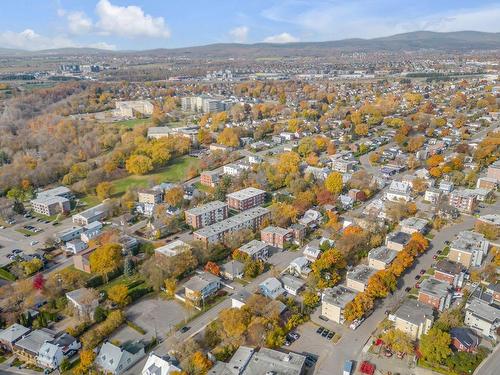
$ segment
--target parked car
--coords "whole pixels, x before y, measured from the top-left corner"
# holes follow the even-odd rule
[[[323,330],[323,331],[321,335],[323,337],[327,337],[327,335],[328,335],[330,331],[327,329]]]
[[[426,270],[425,269],[421,269],[420,274],[420,275],[424,275],[426,272]]]
[[[317,334],[321,334],[324,330],[326,328],[322,327],[319,327],[316,331]]]
[[[416,275],[415,278],[415,280],[419,280],[421,277],[421,275]]]
[[[327,339],[330,340],[334,337],[334,332],[329,332],[328,336],[327,334]]]
[[[181,328],[180,331],[182,333],[184,333],[190,330],[191,327],[187,326],[185,326]]]
[[[405,290],[406,294],[407,293],[411,290],[411,287],[406,287]]]

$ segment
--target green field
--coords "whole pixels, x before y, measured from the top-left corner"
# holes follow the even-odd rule
[[[149,118],[145,118],[143,119],[135,119],[118,121],[113,123],[114,124],[124,127],[128,128],[132,128],[139,125],[151,125],[152,123],[151,119]]]
[[[163,182],[181,182],[186,180],[186,176],[188,169],[192,166],[197,167],[199,163],[199,159],[187,156],[183,156],[172,161],[168,166],[157,172],[146,175],[139,176],[135,175],[126,177],[113,181],[114,191],[114,195],[119,196],[126,192],[129,187],[142,188],[148,187],[151,182],[156,184]]]
[[[97,205],[101,202],[97,196],[96,195],[92,195],[88,194],[90,195],[85,195],[84,197],[80,198],[80,202],[84,203],[85,204],[85,208],[89,208],[93,207]]]

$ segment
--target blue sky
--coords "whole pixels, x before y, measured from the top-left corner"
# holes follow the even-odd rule
[[[445,31],[470,30],[500,32],[500,1],[482,0],[328,0],[97,0],[17,0],[2,2],[0,16],[0,47],[28,49],[32,50],[65,47],[95,47],[111,49],[132,49],[171,48],[225,42],[254,43],[263,41],[277,43],[301,41],[316,41],[335,40],[355,37],[370,38],[418,30]]]

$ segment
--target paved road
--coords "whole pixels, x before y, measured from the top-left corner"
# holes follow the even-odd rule
[[[496,348],[487,358],[487,359],[480,364],[474,373],[474,375],[494,375],[500,373],[500,345],[497,344]]]

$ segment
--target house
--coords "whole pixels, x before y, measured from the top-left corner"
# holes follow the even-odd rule
[[[487,177],[494,180],[499,181],[500,181],[500,160],[498,160],[496,161],[488,167],[487,173]]]
[[[250,361],[255,351],[255,349],[246,346],[240,345],[231,358],[229,362],[227,363],[219,361],[208,371],[208,375],[241,375]]]
[[[308,175],[308,174],[313,176],[315,180],[319,181],[323,181],[327,178],[328,174],[332,171],[330,169],[325,167],[321,168],[319,167],[307,166],[304,171],[304,175]]]
[[[410,241],[411,237],[408,233],[403,233],[405,232],[397,231],[399,232],[395,232],[389,233],[386,237],[386,247],[391,250],[399,251],[403,250],[403,249],[409,241]]]
[[[59,346],[54,344],[50,342],[45,342],[41,347],[38,353],[37,360],[37,364],[41,367],[50,369],[54,369],[58,368],[62,361],[64,357],[62,350]]]
[[[52,342],[54,344],[61,348],[63,355],[67,356],[70,352],[79,350],[81,347],[81,343],[74,337],[65,332],[61,332],[56,335],[56,336]]]
[[[15,323],[10,326],[0,331],[0,346],[11,352],[13,351],[13,347],[16,342],[31,331],[30,328],[25,327],[17,323]]]
[[[274,300],[275,299],[280,296],[284,294],[285,292],[280,281],[276,278],[274,277],[270,277],[260,284],[259,285],[260,292],[265,296]]]
[[[464,324],[469,327],[476,330],[486,337],[495,339],[497,330],[500,326],[500,309],[481,300],[473,298],[466,304]]]
[[[470,231],[462,231],[457,236],[450,244],[450,250],[448,255],[448,259],[454,261],[463,265],[467,268],[474,266],[478,267],[481,265],[483,257],[487,255],[489,247],[489,242],[482,234]]]
[[[145,354],[145,345],[138,341],[130,342],[125,344],[120,347],[106,341],[101,347],[98,354],[95,359],[94,364],[101,370],[106,373],[115,375],[122,374],[140,360]]]
[[[311,268],[309,266],[311,262],[305,257],[298,257],[291,261],[288,267],[287,266],[287,271],[291,274],[296,276],[306,278],[309,274],[311,272]]]
[[[190,300],[195,301],[204,300],[212,295],[218,291],[221,287],[221,279],[213,274],[206,272],[202,272],[194,276],[190,279],[184,284],[185,292],[185,297]]]
[[[497,190],[500,181],[496,179],[485,177],[481,177],[477,179],[476,188],[478,188],[490,190]]]
[[[393,320],[396,329],[398,329],[408,334],[412,340],[416,340],[429,331],[432,326],[434,320],[432,308],[413,299],[405,299],[404,301],[392,315],[389,315],[389,320]]]
[[[385,192],[385,199],[394,202],[401,202],[399,201],[408,202],[411,200],[411,188],[409,182],[399,181],[393,180],[390,185],[389,189]]]
[[[180,373],[182,370],[173,363],[177,363],[177,360],[169,355],[161,356],[158,355],[153,352],[151,352],[148,357],[142,371],[141,375],[168,375],[174,373]]]
[[[450,286],[447,282],[438,280],[434,278],[428,278],[421,282],[418,296],[418,300],[423,303],[428,305],[440,311],[450,308],[452,296],[452,291]]]
[[[93,320],[95,311],[99,303],[98,301],[90,290],[86,288],[80,288],[66,293],[66,296],[70,305],[74,308],[77,316],[82,319],[88,319]]]
[[[266,196],[266,191],[252,187],[250,187],[226,195],[228,204],[230,208],[241,211],[247,210],[260,205],[264,203]]]
[[[356,189],[350,189],[348,192],[348,196],[355,202],[362,201],[366,200],[366,195],[362,190]]]
[[[88,248],[88,247],[87,243],[83,242],[82,240],[76,239],[71,241],[66,242],[65,246],[65,250],[74,254],[76,254]]]
[[[332,161],[332,170],[335,171],[342,173],[349,173],[354,171],[356,166],[359,163],[355,160],[346,160],[339,158],[338,158]]]
[[[154,205],[162,202],[163,200],[163,191],[159,189],[156,189],[153,188],[149,189],[142,189],[138,191],[138,201],[139,203],[148,204]]]
[[[407,234],[420,233],[424,234],[427,232],[428,226],[428,221],[424,219],[420,218],[413,217],[409,217],[400,222],[400,231]]]
[[[256,240],[251,240],[251,241],[241,246],[238,250],[243,253],[244,253],[252,259],[255,260],[265,260],[269,257],[270,253],[270,246],[266,243],[262,241]]]
[[[246,302],[251,296],[253,294],[251,294],[244,289],[242,289],[237,292],[233,293],[231,296],[231,307],[234,308],[240,308],[244,306],[245,306]]]
[[[497,231],[500,230],[500,214],[486,214],[488,215],[483,215],[478,217],[476,222],[490,225],[491,226],[495,227]]]
[[[450,335],[452,340],[451,345],[458,351],[475,352],[479,344],[479,338],[472,330],[465,328],[459,327],[455,327],[450,329]]]
[[[338,285],[332,288],[328,288],[324,289],[321,299],[321,315],[336,323],[343,324],[345,320],[344,315],[344,310],[347,304],[353,300],[357,294],[357,291],[342,285]]]
[[[13,353],[22,361],[32,364],[37,364],[38,357],[40,350],[45,343],[53,340],[56,336],[56,332],[46,328],[41,329],[33,330],[21,338],[14,344],[13,349]]]
[[[319,244],[311,242],[305,246],[303,251],[303,255],[308,261],[313,262],[319,258],[321,254],[321,250],[318,245],[320,245]]]
[[[440,189],[443,193],[448,194],[452,192],[454,188],[454,184],[452,182],[442,180],[439,185],[439,191]]]
[[[351,196],[343,194],[342,193],[339,197],[339,203],[342,209],[347,210],[351,209],[354,205],[355,201]]]
[[[369,251],[368,256],[368,266],[376,270],[382,270],[388,268],[399,252],[389,249],[384,246],[380,246]]]
[[[431,203],[433,205],[435,205],[440,201],[442,193],[442,190],[435,188],[430,188],[428,189],[427,189],[424,195],[424,200]]]
[[[288,274],[284,274],[284,275],[280,277],[281,282],[286,292],[294,296],[297,296],[298,294],[303,288],[305,284],[305,281],[294,276]]]
[[[222,221],[200,229],[194,232],[194,238],[201,241],[206,245],[216,243],[224,240],[225,235],[232,232],[247,228],[254,230],[254,231],[258,229],[265,219],[270,217],[270,211],[268,208],[260,207],[255,207],[228,218]]]
[[[79,270],[87,273],[91,273],[90,261],[89,260],[90,255],[94,250],[95,252],[95,248],[92,248],[85,250],[73,256],[73,263],[75,268]]]
[[[102,203],[94,207],[88,209],[72,216],[72,221],[76,224],[81,226],[85,226],[93,222],[97,221],[101,221],[107,217],[108,213],[108,206],[106,203]]]
[[[208,226],[221,221],[227,219],[228,215],[228,206],[226,203],[219,201],[213,201],[208,203],[185,211],[185,219],[187,224],[193,228],[197,229],[203,227]]]
[[[203,171],[200,175],[200,183],[205,186],[213,187],[217,186],[220,180],[221,175],[220,171]]]
[[[230,260],[232,261],[227,262],[221,266],[220,271],[221,276],[229,280],[239,279],[243,278],[244,274],[244,268],[245,268],[244,264],[240,262],[235,260]]]
[[[449,202],[448,200],[449,205],[457,209],[461,212],[471,214],[475,211],[477,204],[477,194],[475,190],[469,189],[463,189],[459,190],[455,190],[449,194]]]
[[[91,240],[97,237],[101,234],[101,230],[103,226],[101,222],[97,221],[93,221],[84,227],[84,231],[81,235],[81,240],[86,243],[88,244],[90,240]]]
[[[191,249],[193,247],[187,243],[181,240],[175,240],[163,246],[161,246],[155,249],[155,256],[159,257],[164,256],[170,257],[179,255],[180,254]]]
[[[65,243],[72,240],[79,239],[81,234],[82,232],[83,234],[84,228],[82,227],[73,226],[71,227],[63,230],[57,233],[55,236],[57,242],[61,242]]]
[[[350,288],[362,292],[364,291],[366,287],[371,276],[375,274],[377,270],[364,265],[358,265],[352,270],[347,272],[346,279],[346,285]]]
[[[261,240],[266,243],[274,247],[282,249],[286,246],[285,245],[293,240],[293,232],[291,229],[287,229],[271,226],[269,226],[261,230],[260,235],[261,233]]]
[[[441,259],[436,265],[434,269],[434,278],[441,281],[446,282],[456,288],[460,288],[463,286],[465,279],[465,273],[461,264],[451,261],[447,259]]]
[[[322,218],[322,216],[320,212],[316,210],[310,209],[309,208],[299,220],[299,224],[309,228],[314,228],[318,226]]]

